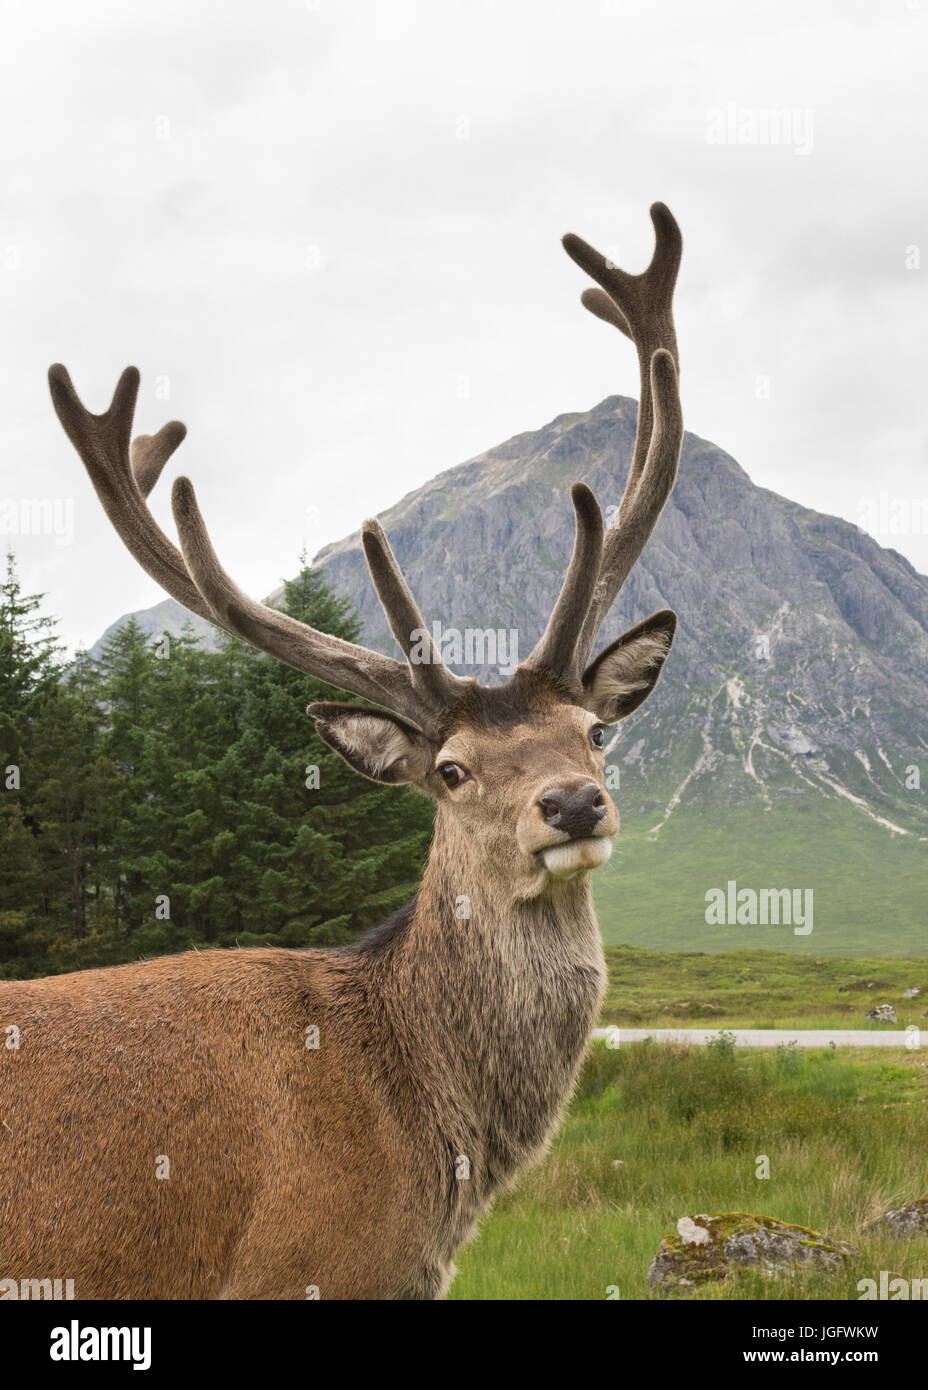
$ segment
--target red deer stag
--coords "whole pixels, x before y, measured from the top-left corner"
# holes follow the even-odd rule
[[[665,609],[636,625],[589,662],[598,630],[657,521],[674,483],[683,432],[671,301],[681,253],[680,231],[665,205],[651,209],[657,248],[646,272],[629,276],[573,234],[563,240],[570,257],[602,287],[585,291],[583,304],[632,339],[641,363],[641,394],[635,450],[618,516],[607,532],[591,490],[579,482],[572,490],[576,529],[572,558],[545,632],[507,685],[485,689],[448,671],[435,648],[415,660],[412,637],[426,626],[378,522],[366,521],[361,535],[369,570],[405,662],[330,637],[246,597],[217,561],[188,479],[174,481],[173,506],[181,550],[158,529],[145,500],[186,430],[178,422],[130,442],[139,375],[126,369],[105,415],[88,413],[60,364],[48,373],[54,407],[115,529],[138,562],[181,604],[262,650],[371,704],[320,702],[308,708],[320,737],[360,774],[381,783],[412,783],[436,802],[434,840],[419,893],[397,916],[348,948],[210,950],[0,987],[0,1225],[0,1280],[72,1278],[76,1298],[279,1299],[435,1299],[449,1289],[455,1255],[498,1189],[543,1152],[573,1089],[604,989],[604,963],[588,872],[608,860],[620,818],[604,786],[604,727],[634,711],[652,691],[673,639],[675,615]]]

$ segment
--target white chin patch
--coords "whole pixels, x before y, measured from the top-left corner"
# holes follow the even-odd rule
[[[604,864],[610,859],[612,851],[612,839],[605,837],[597,837],[556,845],[542,851],[540,856],[546,869],[554,876],[562,876],[596,868]]]

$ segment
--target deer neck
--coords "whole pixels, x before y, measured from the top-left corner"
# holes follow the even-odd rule
[[[605,982],[605,963],[587,873],[529,900],[514,900],[458,834],[446,833],[439,815],[431,854],[411,918],[392,949],[389,969],[378,973],[390,1008],[407,1041],[409,1068],[419,1071],[439,1121],[460,1153],[480,1152],[484,1178],[492,1189],[544,1145],[573,1089],[580,1063],[600,1006]]]

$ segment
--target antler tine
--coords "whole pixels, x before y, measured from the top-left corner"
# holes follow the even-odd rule
[[[614,265],[580,237],[570,234],[563,238],[563,245],[573,260],[601,286],[601,291],[587,290],[582,296],[583,305],[595,315],[617,327],[632,340],[638,352],[641,384],[637,436],[629,484],[634,487],[644,465],[653,423],[652,401],[650,387],[650,360],[658,348],[668,349],[679,369],[678,353],[672,310],[672,298],[682,254],[682,237],[675,219],[664,203],[654,203],[649,211],[656,236],[654,255],[647,269],[639,275],[631,275]]]
[[[212,546],[190,480],[182,476],[175,479],[172,490],[172,506],[187,569],[218,623],[229,631],[298,670],[312,674],[330,684],[386,707],[420,725],[428,712],[420,695],[413,688],[408,666],[393,659],[320,632],[286,614],[257,602],[242,592],[221,565]]]
[[[56,364],[49,369],[48,379],[54,408],[67,435],[82,460],[107,517],[131,554],[164,589],[190,610],[207,620],[215,620],[186,570],[182,555],[159,528],[147,507],[130,459],[130,437],[140,378],[137,369],[131,366],[122,373],[107,412],[95,416],[82,405],[64,365]],[[184,427],[175,421],[144,442],[138,457],[147,492],[169,456],[185,436]]]
[[[578,658],[581,665],[588,658],[600,627],[628,575],[642,552],[674,485],[683,435],[683,422],[676,369],[669,351],[657,350],[651,361],[650,380],[655,406],[655,422],[648,453],[638,487],[632,493],[626,492],[617,518],[607,531],[597,586],[578,645]]]
[[[663,203],[655,203],[649,211],[656,235],[655,250],[647,270],[634,276],[615,266],[582,239],[571,234],[562,239],[568,255],[602,287],[583,291],[582,302],[591,313],[616,327],[633,342],[638,352],[641,386],[634,455],[618,513],[606,535],[599,578],[578,645],[578,660],[582,663],[592,649],[599,627],[650,535],[674,483],[683,434],[678,382],[678,355],[671,301],[682,254],[682,238],[675,219]]]
[[[144,498],[148,497],[159,478],[166,462],[186,436],[186,426],[179,421],[166,423],[154,436],[138,435],[132,442],[130,450],[131,467],[138,488]]]
[[[109,520],[131,554],[162,587],[188,609],[299,669],[420,723],[428,711],[414,690],[406,664],[328,635],[251,600],[237,589],[215,560],[188,482],[192,513],[183,486],[180,491],[180,509],[187,525],[187,543],[197,560],[196,572],[158,526],[145,501],[170,455],[187,434],[179,421],[167,424],[153,436],[139,436],[129,447],[140,373],[130,366],[121,376],[108,411],[96,416],[84,408],[64,367],[57,363],[48,373],[53,405],[66,433],[82,459]]]
[[[456,676],[445,665],[379,522],[372,518],[363,522],[361,534],[363,548],[371,576],[392,631],[408,662],[413,685],[442,706],[457,698],[465,686],[473,683]],[[415,660],[415,649],[424,645],[425,660]]]
[[[578,640],[592,600],[599,573],[602,555],[604,530],[602,513],[592,492],[584,483],[575,483],[570,492],[575,511],[575,535],[571,560],[559,595],[544,633],[523,665],[533,669],[542,668],[558,676],[567,675],[569,679],[578,675],[575,656]]]

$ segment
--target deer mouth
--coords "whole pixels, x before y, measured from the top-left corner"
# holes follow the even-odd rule
[[[612,837],[602,835],[572,839],[543,848],[538,853],[538,858],[546,870],[556,878],[594,869],[603,865],[610,859],[612,851]]]

